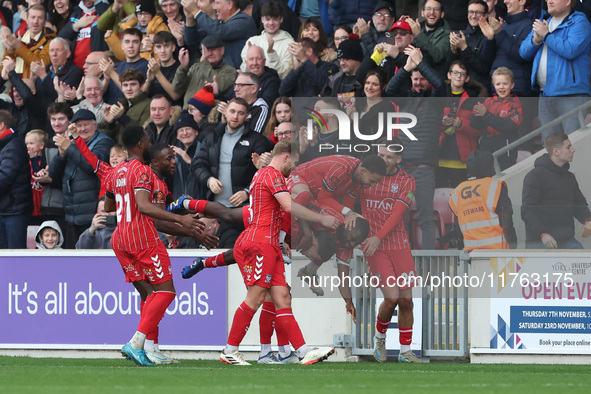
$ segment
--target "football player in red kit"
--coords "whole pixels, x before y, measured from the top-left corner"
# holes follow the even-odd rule
[[[398,320],[400,347],[399,362],[422,362],[411,350],[413,317],[412,302],[412,278],[416,276],[415,266],[404,221],[404,213],[409,207],[414,197],[415,183],[414,178],[397,167],[402,158],[400,154],[390,151],[385,147],[379,147],[379,155],[387,164],[386,176],[376,185],[362,191],[361,198],[362,214],[368,219],[370,226],[370,235],[363,245],[363,250],[371,272],[379,278],[379,285],[384,297],[378,311],[377,319],[374,358],[381,363],[387,361],[386,344],[386,333],[395,309],[398,305]],[[392,142],[402,145],[396,138]]]
[[[167,308],[176,295],[173,283],[169,257],[165,247],[159,237],[154,224],[154,219],[170,222],[184,227],[189,233],[197,233],[203,229],[203,224],[192,216],[184,216],[172,214],[152,203],[152,199],[164,193],[153,171],[142,162],[145,158],[151,145],[148,136],[140,126],[130,126],[123,132],[123,142],[129,153],[129,160],[118,165],[108,179],[105,209],[109,211],[116,210],[118,223],[111,240],[113,249],[126,275],[126,279],[134,284],[138,291],[145,296],[148,291],[141,282],[148,282],[154,290],[151,297],[146,299],[138,328],[130,341],[122,349],[122,354],[142,366],[155,365],[147,356],[144,350],[144,345],[147,335],[155,331]]]
[[[279,246],[279,234],[281,226],[281,210],[291,214],[291,198],[287,189],[285,177],[291,170],[291,144],[283,140],[275,146],[270,165],[258,171],[255,175],[250,187],[250,209],[252,221],[250,226],[241,234],[236,243],[234,254],[248,289],[246,298],[235,313],[226,348],[219,357],[222,362],[235,365],[250,365],[244,359],[238,348],[256,311],[264,301],[266,294],[270,293],[277,308],[276,315],[276,327],[285,332],[302,364],[311,364],[322,361],[333,353],[335,349],[311,349],[306,345],[299,327],[291,311],[291,296],[286,282],[283,259]]]
[[[323,206],[328,206],[345,215],[345,228],[352,228],[356,219],[359,215],[352,210],[356,198],[359,194],[360,190],[374,185],[382,179],[385,173],[385,166],[382,160],[376,156],[367,156],[363,161],[350,156],[335,155],[331,156],[321,157],[299,165],[292,174],[292,185],[291,192],[293,200],[306,208],[313,199]],[[338,202],[339,198],[343,200],[342,204]]]

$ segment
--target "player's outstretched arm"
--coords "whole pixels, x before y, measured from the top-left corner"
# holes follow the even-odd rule
[[[179,224],[190,230],[204,231],[205,226],[202,222],[190,215],[181,216],[166,211],[153,204],[150,200],[150,193],[146,190],[136,189],[135,194],[138,209],[140,213],[151,217],[154,219],[158,219]]]
[[[184,195],[168,205],[167,210],[173,213],[181,213],[186,212],[185,210],[193,211],[204,214],[205,216],[217,218],[227,223],[236,224],[243,224],[243,216],[242,207],[238,208],[229,208],[217,202],[192,199],[190,196]]]
[[[219,238],[213,235],[202,232],[204,231],[191,230],[176,223],[165,221],[159,219],[155,219],[154,224],[157,230],[166,234],[178,236],[185,236],[193,238],[196,240],[208,249],[216,247],[219,241]]]
[[[203,212],[205,216],[214,217],[219,219],[227,223],[234,224],[243,224],[243,212],[242,207],[234,208],[230,208],[223,205],[217,202],[211,202],[210,200],[207,204]]]

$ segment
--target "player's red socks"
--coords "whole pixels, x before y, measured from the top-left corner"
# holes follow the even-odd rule
[[[309,205],[313,198],[313,196],[310,191],[305,190],[300,192],[299,192],[295,198],[294,197],[294,202],[295,202],[305,207]]]
[[[207,258],[204,262],[205,269],[206,268],[212,268],[216,267],[225,266],[227,265],[225,261],[224,254],[225,253],[222,253],[215,256]]]
[[[405,328],[401,327],[399,327],[399,340],[401,345],[410,345],[412,342],[412,327]]]
[[[176,294],[171,292],[163,291],[156,292],[153,292],[151,300],[147,301],[144,307],[143,313],[137,330],[146,334],[149,334],[156,330],[159,323],[162,319],[166,310],[175,298]]]
[[[280,347],[284,346],[288,347],[289,343],[289,338],[288,334],[285,330],[285,327],[277,327],[277,325],[275,322],[275,329],[277,340],[277,345]],[[290,350],[288,353],[292,350],[288,349]]]
[[[206,200],[190,200],[188,204],[189,211],[190,210],[195,211],[199,213],[204,213],[206,206],[209,202]]]
[[[262,305],[260,317],[259,321],[260,331],[260,344],[270,344],[272,336],[274,331],[275,325],[275,306],[273,302],[264,302]]]
[[[158,342],[159,326],[155,326],[157,327],[149,333],[147,335],[146,339],[151,340],[153,340],[156,345]]]
[[[238,308],[235,313],[231,329],[229,335],[227,344],[229,345],[238,347],[245,335],[250,325],[252,319],[256,311],[248,306],[244,301]]]
[[[286,333],[289,341],[296,350],[305,345],[305,342],[299,326],[293,315],[292,308],[284,308],[276,311],[276,329],[277,333],[282,332]],[[279,338],[278,343],[279,345]]]
[[[384,334],[383,338],[385,335],[388,329],[390,322],[388,321],[384,321],[378,316],[377,315],[376,329],[377,333]]]

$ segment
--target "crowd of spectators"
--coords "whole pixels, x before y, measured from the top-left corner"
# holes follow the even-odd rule
[[[114,166],[127,156],[120,143],[123,130],[132,124],[144,127],[153,143],[170,144],[176,155],[176,172],[165,180],[175,197],[186,194],[232,206],[248,204],[248,187],[256,170],[269,161],[268,153],[277,141],[290,136],[298,146],[300,163],[324,154],[323,146],[339,146],[339,120],[336,115],[324,114],[323,122],[308,130],[306,111],[340,110],[356,121],[363,134],[376,136],[383,123],[377,121],[382,112],[411,112],[419,119],[412,129],[417,141],[400,134],[404,149],[401,167],[416,178],[417,217],[423,232],[423,249],[434,249],[436,241],[432,215],[434,187],[455,187],[467,178],[466,157],[477,149],[493,152],[586,101],[591,93],[591,0],[439,0],[403,1],[350,0],[329,2],[317,0],[79,0],[8,0],[0,8],[1,99],[0,104],[0,248],[25,248],[27,227],[52,220],[51,228],[59,228],[58,244],[71,248],[100,233],[108,213],[97,207],[105,190],[94,168],[68,138],[71,123],[97,159]],[[222,223],[219,230],[220,247],[230,247],[242,228]],[[574,132],[580,123],[575,115],[543,133]],[[515,150],[499,159],[503,170],[516,162]],[[198,247],[190,241],[169,239],[169,246]],[[527,97],[540,97],[537,105],[526,104]]]

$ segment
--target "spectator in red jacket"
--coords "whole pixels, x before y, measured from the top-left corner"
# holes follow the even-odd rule
[[[470,120],[471,126],[478,129],[484,130],[484,134],[480,137],[479,144],[479,149],[488,151],[492,153],[514,141],[518,134],[518,130],[523,118],[521,103],[518,97],[511,93],[514,86],[513,72],[509,69],[505,67],[500,67],[493,72],[492,83],[496,93],[493,98],[487,98],[484,104],[478,103],[474,108],[474,112]],[[499,163],[501,170],[508,168],[516,162],[517,153],[515,149],[499,157]]]

